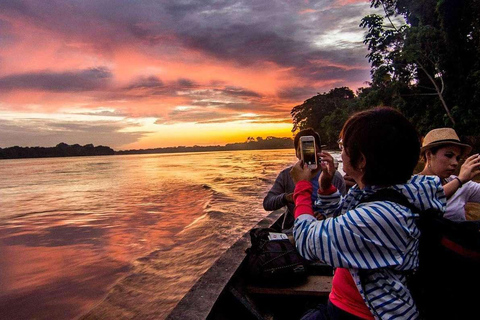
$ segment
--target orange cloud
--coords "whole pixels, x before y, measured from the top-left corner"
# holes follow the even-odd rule
[[[84,121],[80,114],[89,114],[94,124],[99,115],[110,116],[113,124],[119,116],[123,119],[124,131],[135,132],[135,136],[119,138],[120,144],[134,137],[155,136],[151,132],[179,124],[199,124],[212,126],[208,134],[214,135],[220,124],[245,120],[243,114],[254,114],[256,118],[244,126],[249,128],[249,135],[267,133],[256,126],[259,122],[272,124],[273,133],[283,132],[277,121],[288,119],[290,110],[318,92],[324,92],[338,86],[360,87],[369,77],[364,48],[356,37],[361,31],[352,21],[362,15],[360,8],[368,8],[368,2],[363,6],[350,6],[361,2],[342,0],[335,2],[335,10],[315,7],[308,1],[299,3],[291,2],[281,7],[258,3],[254,8],[244,4],[248,16],[242,10],[231,12],[221,5],[202,11],[203,3],[193,7],[158,5],[142,11],[142,0],[134,3],[128,13],[112,3],[101,5],[93,1],[86,0],[82,5],[72,5],[26,2],[21,7],[6,3],[0,14],[0,36],[6,40],[0,49],[0,112],[18,112],[17,124],[22,115],[27,120],[29,112],[51,114],[79,115],[79,122]],[[266,12],[276,19],[270,20],[260,19]],[[12,129],[11,138],[20,130]],[[340,42],[335,39],[336,35],[344,37]],[[132,128],[127,123],[136,123]],[[341,45],[348,46],[346,51]]]

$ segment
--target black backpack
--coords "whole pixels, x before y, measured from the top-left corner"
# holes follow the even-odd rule
[[[442,217],[442,213],[434,210],[421,211],[411,205],[405,196],[392,189],[383,189],[359,201],[362,203],[376,201],[391,201],[409,208],[414,212],[419,212],[419,217],[416,222],[421,232],[419,247],[419,265],[418,269],[407,274],[407,285],[414,299],[422,319],[471,319],[478,311],[477,304],[480,298],[480,221],[453,222]]]
[[[269,228],[255,228],[250,231],[251,243],[251,247],[246,250],[247,254],[247,270],[250,281],[256,284],[274,286],[287,286],[297,284],[305,281],[307,276],[306,261],[300,256],[295,247],[284,233],[279,233],[273,229]]]

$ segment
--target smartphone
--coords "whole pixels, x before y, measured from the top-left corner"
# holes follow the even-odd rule
[[[310,169],[316,169],[317,167],[317,155],[316,151],[315,140],[313,136],[304,136],[300,137],[301,159]]]

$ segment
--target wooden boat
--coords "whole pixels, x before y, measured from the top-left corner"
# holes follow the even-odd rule
[[[257,286],[250,283],[245,273],[246,256],[245,251],[250,245],[250,237],[248,231],[218,259],[214,264],[196,283],[166,318],[170,320],[210,319],[215,320],[226,319],[233,320],[240,319],[244,320],[253,319],[299,319],[304,312],[320,303],[325,303],[331,288],[332,274],[332,268],[322,264],[312,264],[308,266],[309,275],[305,283],[290,287],[273,287]],[[269,227],[281,216],[282,212],[274,211],[255,227]]]

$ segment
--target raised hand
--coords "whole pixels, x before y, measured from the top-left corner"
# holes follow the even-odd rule
[[[331,154],[327,152],[322,152],[318,154],[319,159],[321,159],[320,163],[320,167],[322,171],[319,178],[319,187],[320,191],[323,190],[328,190],[332,184],[332,182],[336,169],[334,164],[334,160]]]
[[[316,176],[316,174],[320,171],[318,170],[322,170],[320,166],[316,167],[318,168],[314,170],[308,168],[308,166],[304,164],[302,160],[300,160],[293,166],[290,172],[291,177],[295,184],[299,181],[304,180],[309,181]]]
[[[458,176],[462,183],[465,183],[471,180],[480,173],[480,155],[478,154],[474,154],[466,159],[464,163],[461,167],[460,172]]]

